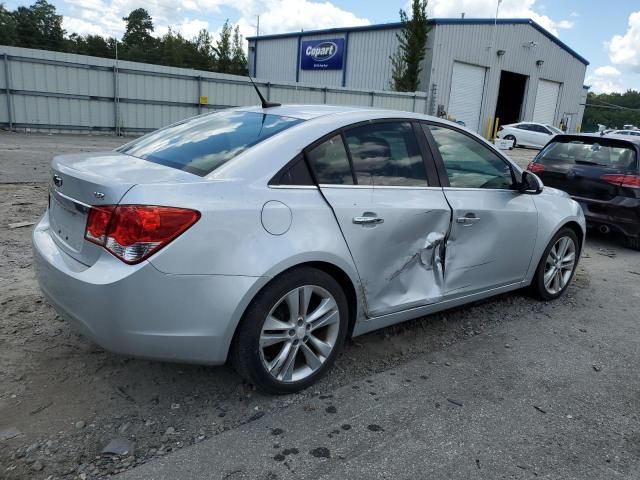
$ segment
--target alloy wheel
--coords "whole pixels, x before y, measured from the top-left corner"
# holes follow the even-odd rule
[[[576,258],[576,246],[574,240],[566,235],[558,239],[551,249],[545,263],[544,280],[544,284],[545,288],[550,294],[555,295],[562,291],[567,285],[571,278],[575,266]]]
[[[279,382],[294,382],[302,380],[316,372],[328,358],[337,343],[340,325],[340,314],[336,300],[326,289],[315,285],[306,285],[291,290],[276,303],[264,320],[260,336],[260,354],[263,365],[267,372]]]

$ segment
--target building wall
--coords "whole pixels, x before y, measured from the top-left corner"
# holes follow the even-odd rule
[[[565,115],[572,115],[571,131],[575,131],[581,120],[582,88],[587,66],[529,23],[502,23],[494,24],[452,23],[436,20],[427,41],[427,51],[421,76],[421,91],[426,92],[428,98],[425,113],[436,114],[439,103],[448,109],[453,65],[455,60],[487,68],[479,132],[484,134],[495,113],[502,69],[528,76],[523,109],[522,120],[532,120],[539,78],[562,83],[554,124],[558,125]],[[391,57],[398,47],[396,35],[401,29],[394,25],[367,30],[338,31],[307,36],[303,33],[290,37],[262,38],[258,40],[258,51],[255,76],[264,80],[295,82],[299,58],[297,45],[301,34],[303,39],[330,38],[345,38],[346,57],[343,71],[299,71],[297,80],[306,84],[321,86],[340,86],[344,76],[345,87],[366,89],[391,90]],[[505,54],[499,58],[496,50],[504,50]],[[543,66],[536,66],[536,60],[544,60]],[[535,42],[537,46],[527,47],[528,42]]]
[[[202,113],[234,106],[259,104],[255,90],[247,77],[124,61],[109,59],[23,48],[0,46],[0,128],[29,129],[56,131],[98,131],[145,132]],[[426,96],[422,93],[408,94],[306,84],[271,80],[267,82],[256,81],[267,99],[282,103],[356,105],[422,112],[426,105]],[[200,97],[207,97],[205,104],[200,104]]]
[[[495,115],[501,71],[505,70],[528,76],[522,120],[532,120],[539,78],[562,83],[554,124],[559,125],[561,118],[566,114],[572,114],[574,119],[571,126],[571,131],[575,131],[581,100],[586,65],[531,26],[526,24],[500,25],[495,28],[491,25],[437,25],[433,31],[434,50],[429,78],[429,85],[437,84],[438,93],[436,103],[448,106],[454,60],[486,67],[487,73],[479,133],[484,133],[488,123]],[[530,41],[538,43],[533,47],[524,47]],[[536,60],[543,60],[544,64],[540,67],[536,66]],[[496,54],[497,50],[504,50],[505,54],[500,57]]]

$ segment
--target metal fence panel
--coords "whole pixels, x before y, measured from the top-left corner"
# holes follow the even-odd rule
[[[16,129],[100,131],[115,131],[119,133],[137,133],[152,130],[197,114],[228,107],[256,104],[258,99],[247,77],[132,62],[47,51],[0,46],[0,126]],[[425,111],[426,97],[425,93],[409,94],[396,92],[359,90],[326,85],[308,85],[282,82],[274,83],[258,79],[256,83],[266,98],[281,103],[354,105],[421,112]]]

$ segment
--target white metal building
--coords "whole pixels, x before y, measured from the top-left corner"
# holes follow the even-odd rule
[[[503,124],[519,121],[534,121],[558,126],[562,123],[572,133],[580,126],[584,109],[584,80],[588,61],[531,19],[433,19],[422,74],[420,90],[428,94],[425,113],[446,115],[464,122],[466,126],[484,134],[497,116]],[[273,82],[298,82],[302,84],[328,87],[337,86],[377,90],[391,89],[391,55],[396,51],[398,43],[396,36],[401,27],[400,22],[370,26],[289,33],[248,38],[250,72],[253,77]]]

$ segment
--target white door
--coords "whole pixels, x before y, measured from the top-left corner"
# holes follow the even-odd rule
[[[557,104],[560,91],[560,83],[544,80],[539,80],[534,108],[533,119],[534,122],[553,125],[554,123]]]
[[[466,127],[473,131],[478,132],[485,80],[485,68],[458,62],[454,62],[451,84],[448,113],[459,121],[463,121]]]

